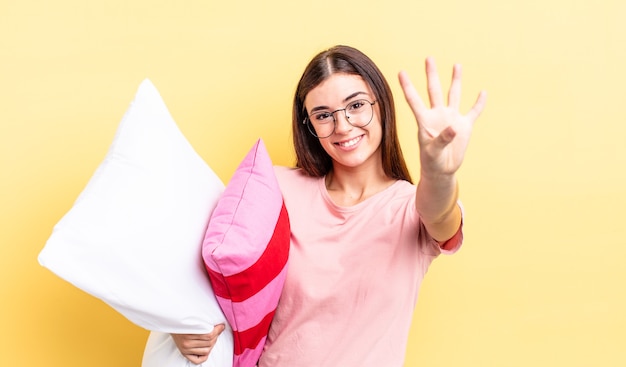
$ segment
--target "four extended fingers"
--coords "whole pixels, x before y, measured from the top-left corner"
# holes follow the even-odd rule
[[[438,73],[434,59],[431,56],[426,59],[426,64],[427,86],[431,107],[434,108],[439,106],[443,106],[443,99],[440,81]]]
[[[472,121],[476,120],[482,112],[486,103],[486,99],[487,95],[486,91],[482,90],[479,94],[473,106],[467,115],[470,119]]]
[[[427,86],[431,108],[435,108],[440,106],[444,106],[443,97],[440,81],[434,58],[428,56],[425,62],[426,66]],[[415,114],[419,117],[426,107],[410,80],[406,72],[402,71],[399,75],[399,79],[407,101]],[[461,102],[461,94],[462,66],[459,64],[454,64],[453,68],[451,84],[448,93],[448,106],[454,109],[459,110]],[[481,91],[475,103],[466,116],[473,121],[478,117],[484,108],[486,101],[486,91]]]
[[[458,110],[460,108],[461,94],[461,86],[462,72],[462,68],[460,64],[456,64],[453,66],[453,70],[451,84],[448,95],[448,105]]]
[[[399,80],[404,93],[405,98],[413,112],[418,118],[421,112],[426,109],[423,101],[417,92],[408,75],[404,70],[399,73]]]

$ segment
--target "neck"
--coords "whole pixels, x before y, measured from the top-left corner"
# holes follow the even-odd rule
[[[373,172],[370,170],[348,169],[339,169],[336,167],[325,176],[325,184],[328,192],[331,197],[338,205],[347,206],[355,205],[363,201],[388,187],[395,181],[385,175],[382,168]]]

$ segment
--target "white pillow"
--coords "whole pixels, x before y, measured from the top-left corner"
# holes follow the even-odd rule
[[[140,86],[133,102],[122,119],[110,150],[68,213],[59,221],[38,258],[41,265],[82,290],[104,301],[135,324],[149,330],[167,333],[209,333],[215,324],[224,323],[227,327],[218,340],[208,364],[212,366],[231,366],[233,354],[232,332],[217,302],[208,279],[201,254],[202,243],[210,215],[224,189],[223,183],[195,151],[178,128],[158,92],[149,80],[144,80]]]

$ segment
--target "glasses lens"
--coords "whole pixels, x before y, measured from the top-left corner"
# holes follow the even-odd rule
[[[335,125],[334,118],[333,114],[329,112],[318,112],[311,115],[307,118],[307,126],[310,132],[315,136],[319,138],[324,138],[329,137],[333,133]]]
[[[345,112],[347,117],[350,124],[356,127],[363,127],[367,125],[371,122],[373,115],[373,110],[372,103],[366,100],[357,100],[352,102],[346,106]]]

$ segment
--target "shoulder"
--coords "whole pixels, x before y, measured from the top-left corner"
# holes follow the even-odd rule
[[[274,166],[274,170],[276,178],[283,194],[287,194],[288,195],[294,192],[302,191],[303,188],[310,186],[317,185],[317,183],[320,178],[310,176],[303,170],[299,168],[280,166]]]
[[[416,186],[413,184],[407,181],[403,180],[398,180],[391,186],[390,187],[390,191],[395,195],[404,195],[415,196],[416,192]]]
[[[412,213],[416,211],[415,204],[416,190],[416,186],[409,182],[404,180],[398,180],[381,193],[383,203],[382,205],[395,207],[395,210],[399,210],[402,208]]]
[[[274,166],[274,171],[277,179],[280,185],[292,185],[304,182],[313,182],[318,178],[307,175],[302,169],[298,168],[289,167],[283,166]]]
[[[273,166],[275,174],[276,174],[277,178],[279,178],[291,175],[298,174],[298,172],[302,170],[298,168],[297,168],[282,166],[277,165]]]

